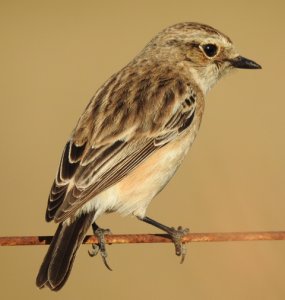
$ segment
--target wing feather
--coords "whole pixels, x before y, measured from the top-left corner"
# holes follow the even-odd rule
[[[77,146],[76,144],[71,141],[69,141],[65,146],[62,156],[58,172],[51,189],[48,201],[48,204],[46,212],[46,220],[51,221],[54,217],[57,210],[63,202],[66,196],[70,180],[74,175],[80,163],[84,150],[86,146],[86,143],[82,145]]]

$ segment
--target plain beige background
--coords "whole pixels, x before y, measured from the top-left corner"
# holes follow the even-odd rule
[[[255,60],[263,66],[262,70],[239,70],[221,81],[208,95],[206,110],[199,134],[185,162],[173,180],[149,207],[148,215],[166,224],[189,226],[193,232],[284,230],[285,190],[284,91],[285,47],[284,30],[285,22],[283,1],[124,1],[0,1],[0,97],[1,109],[0,128],[1,146],[0,235],[51,235],[57,226],[45,223],[44,216],[48,193],[56,171],[63,147],[80,114],[97,88],[113,73],[129,62],[156,33],[165,27],[181,21],[198,21],[214,26],[231,37],[242,55]],[[99,257],[92,259],[87,255],[88,245],[80,249],[69,281],[60,293],[53,293],[46,289],[38,290],[34,283],[39,266],[47,249],[47,246],[6,247],[0,248],[1,299],[149,299],[274,299],[285,299],[285,242],[270,242],[194,243],[188,246],[188,257],[183,265],[179,264],[172,245],[114,245],[108,247],[110,264],[115,271],[110,272],[104,267]],[[114,214],[99,219],[100,226],[111,228],[114,233],[148,233],[158,231],[130,217],[124,219]]]

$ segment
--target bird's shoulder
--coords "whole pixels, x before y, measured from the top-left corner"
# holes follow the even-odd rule
[[[72,138],[79,146],[86,142],[99,145],[104,144],[111,138],[120,139],[122,133],[126,139],[127,134],[140,136],[145,134],[154,136],[173,121],[177,114],[186,114],[194,109],[203,110],[204,104],[204,98],[201,91],[194,81],[178,69],[159,65],[148,66],[146,62],[146,68],[137,68],[133,66],[128,66],[112,76],[96,93],[93,97],[80,118],[76,127],[73,132]]]

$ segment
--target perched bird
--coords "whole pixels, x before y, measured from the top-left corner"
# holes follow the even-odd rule
[[[234,68],[249,69],[261,69],[258,64],[239,55],[230,38],[210,26],[197,23],[185,22],[168,27],[153,38],[139,54],[126,66],[108,80],[95,94],[81,116],[64,149],[57,174],[50,192],[46,213],[46,220],[60,223],[38,273],[36,283],[39,288],[46,286],[55,291],[61,289],[68,277],[77,251],[90,225],[100,241],[99,248],[106,264],[105,257],[104,232],[95,222],[103,213],[116,212],[126,215],[132,214],[141,220],[157,227],[170,234],[175,245],[176,253],[184,258],[185,253],[181,239],[188,229],[168,227],[146,217],[146,210],[150,202],[164,187],[172,177],[184,158],[194,140],[200,126],[205,104],[204,99],[206,94],[219,79]]]

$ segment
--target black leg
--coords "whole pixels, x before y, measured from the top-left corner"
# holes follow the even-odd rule
[[[185,243],[182,243],[182,238],[189,233],[189,229],[185,227],[185,229],[180,226],[176,229],[172,227],[169,227],[158,222],[150,218],[145,216],[144,218],[139,218],[140,220],[156,227],[169,234],[173,242],[175,247],[175,251],[177,256],[181,256],[181,262],[182,264],[184,260],[186,255],[187,249]]]
[[[112,270],[108,264],[107,261],[107,257],[108,255],[106,249],[105,235],[107,234],[111,234],[111,231],[108,229],[104,229],[100,228],[95,222],[93,223],[92,224],[92,228],[94,235],[96,235],[98,239],[98,244],[92,244],[92,249],[88,251],[89,255],[92,257],[98,254],[99,251],[100,253],[102,258],[105,266],[111,271],[113,271]]]

